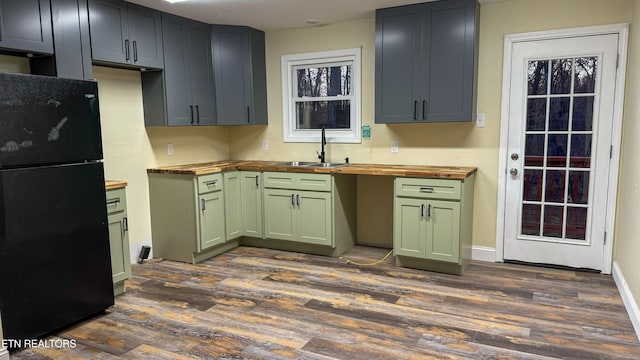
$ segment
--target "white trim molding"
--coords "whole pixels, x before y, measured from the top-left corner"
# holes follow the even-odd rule
[[[617,200],[618,177],[620,162],[620,148],[622,136],[622,124],[624,103],[629,24],[614,24],[610,25],[595,26],[535,32],[505,35],[504,42],[502,89],[500,135],[498,176],[497,199],[496,243],[495,261],[503,262],[506,192],[506,181],[508,154],[508,124],[510,104],[511,62],[514,43],[582,36],[589,36],[609,34],[618,34],[618,48],[619,62],[616,76],[614,112],[612,122],[612,133],[611,137],[612,155],[609,166],[610,178],[605,222],[606,242],[604,246],[602,264],[602,273],[611,274],[613,254],[613,238]]]
[[[472,246],[472,260],[476,261],[495,262],[496,260],[496,250],[495,248],[480,246]]]
[[[626,309],[630,318],[638,338],[640,341],[640,309],[638,306],[637,298],[636,300],[631,292],[631,291],[617,262],[613,262],[613,269],[612,273],[613,277],[622,299]]]

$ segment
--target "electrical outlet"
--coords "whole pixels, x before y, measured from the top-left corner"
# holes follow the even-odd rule
[[[476,127],[483,128],[485,127],[485,114],[483,113],[479,113],[477,114],[476,123]]]
[[[267,149],[268,151],[268,142],[265,138],[264,140],[262,140],[261,146],[262,150],[266,151]]]
[[[174,147],[172,143],[168,143],[167,146],[167,155],[172,156],[174,153]]]
[[[394,153],[398,153],[399,150],[398,141],[397,141],[393,140],[395,141],[391,141],[391,152]]]

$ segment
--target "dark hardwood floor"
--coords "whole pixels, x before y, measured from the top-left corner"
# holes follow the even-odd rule
[[[356,246],[341,259],[246,247],[241,247],[197,265],[155,260],[133,267],[133,276],[127,283],[128,293],[117,297],[115,306],[103,315],[61,332],[50,338],[76,340],[77,347],[59,349],[31,348],[11,353],[11,359],[194,359],[429,359],[497,359],[640,359],[640,345],[611,276],[520,265],[473,262],[463,277],[395,267],[393,256],[377,266],[362,267],[344,263],[346,258],[359,262],[369,262],[383,257],[388,250]]]

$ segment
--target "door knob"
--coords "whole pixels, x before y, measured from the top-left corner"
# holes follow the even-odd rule
[[[509,172],[510,172],[510,174],[514,176],[518,174],[518,170],[515,168],[511,168]]]
[[[519,156],[517,153],[512,153],[511,155],[511,159],[515,161],[516,160],[518,160]]]

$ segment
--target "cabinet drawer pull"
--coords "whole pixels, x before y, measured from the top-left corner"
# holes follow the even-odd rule
[[[204,185],[208,187],[217,186],[217,180],[212,180],[214,181],[209,181],[204,183]]]
[[[125,232],[128,231],[128,219],[129,218],[125,217],[123,219],[123,229]]]
[[[193,105],[189,105],[190,109],[191,116],[191,120],[190,123],[193,124],[194,122],[194,109]]]
[[[421,217],[424,217],[424,211],[425,205],[423,204],[421,204]]]
[[[200,121],[199,109],[199,105],[195,105],[196,113],[196,121],[198,125]]]
[[[417,112],[418,102],[416,99],[414,102],[414,110],[413,119],[416,120],[417,120]]]
[[[255,177],[255,181],[256,187],[259,187],[259,175],[256,175]]]
[[[425,120],[426,120],[426,100],[423,100],[422,105],[422,112],[423,114],[422,119]]]
[[[297,206],[300,207],[300,195],[298,195],[300,194],[296,195],[296,198]]]
[[[427,213],[427,217],[429,217],[430,219],[431,215],[431,204],[428,205]]]
[[[291,194],[291,202],[292,206],[295,206],[295,195],[293,194]]]
[[[250,107],[247,107],[247,123],[251,123],[251,120]]]
[[[428,193],[432,193],[434,192],[434,188],[432,187],[420,187],[420,190],[418,191]]]
[[[206,210],[205,201],[204,199],[201,199],[201,211],[205,211]]]
[[[120,203],[120,198],[115,198],[117,199],[112,199],[108,200],[106,204],[108,207],[113,206],[118,206]]]
[[[125,41],[125,60],[127,61],[131,60],[130,59],[129,40],[127,38]]]

